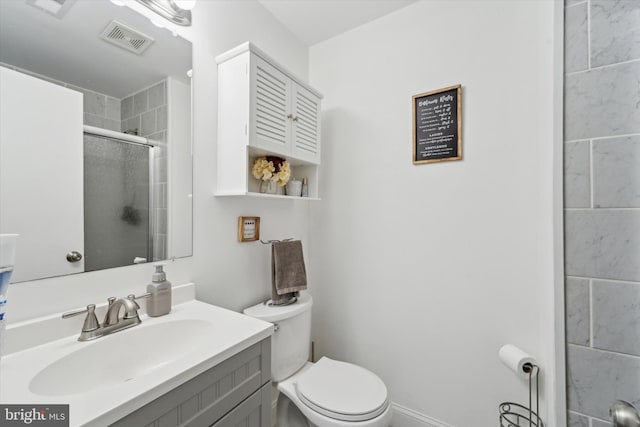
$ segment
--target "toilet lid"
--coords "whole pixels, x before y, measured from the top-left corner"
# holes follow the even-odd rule
[[[379,377],[366,369],[356,365],[323,357],[302,375],[297,381],[296,388],[297,394],[303,403],[315,411],[332,418],[345,421],[365,421],[376,417],[384,412],[388,405],[388,398],[386,386]]]

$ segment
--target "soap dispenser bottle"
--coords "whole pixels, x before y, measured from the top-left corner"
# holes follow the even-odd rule
[[[147,314],[152,317],[156,317],[168,314],[171,310],[171,299],[172,295],[170,282],[166,280],[166,273],[163,271],[164,263],[158,263],[153,265],[156,267],[152,277],[152,282],[147,285],[147,292],[149,296],[147,300]]]

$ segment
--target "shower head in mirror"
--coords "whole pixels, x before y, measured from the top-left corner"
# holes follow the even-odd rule
[[[173,23],[182,26],[191,26],[191,13],[190,9],[195,5],[195,0],[135,0],[144,5],[154,12]]]

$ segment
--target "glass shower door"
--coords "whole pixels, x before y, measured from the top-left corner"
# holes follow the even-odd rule
[[[134,144],[108,138],[89,135],[84,135],[84,207],[85,271],[89,271],[128,265],[152,259],[150,208],[151,157],[152,147]]]

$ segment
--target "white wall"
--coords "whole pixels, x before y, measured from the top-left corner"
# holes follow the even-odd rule
[[[310,48],[310,83],[324,94],[323,109],[322,203],[310,208],[315,271],[314,335],[318,356],[325,355],[358,363],[378,373],[386,383],[398,409],[439,426],[438,421],[458,427],[496,426],[500,401],[526,401],[526,384],[500,363],[496,354],[501,345],[511,342],[537,357],[543,368],[547,394],[554,388],[554,303],[553,204],[554,72],[554,3],[545,1],[429,1],[416,3],[393,14]],[[462,83],[463,87],[463,161],[412,165],[411,95]],[[545,401],[543,414],[554,412]]]
[[[175,260],[166,267],[168,279],[177,284],[193,281],[197,283],[197,295],[200,300],[237,310],[270,296],[270,281],[269,248],[255,242],[237,243],[237,216],[261,216],[261,235],[267,239],[293,237],[303,239],[308,260],[311,250],[308,246],[308,202],[280,200],[273,201],[214,198],[216,154],[217,69],[215,56],[250,39],[297,75],[307,77],[308,50],[280,25],[264,8],[254,1],[211,1],[200,1],[194,10],[194,24],[188,35],[194,40],[193,68],[194,72],[194,235],[193,257]],[[149,264],[22,283],[11,285],[8,294],[7,318],[10,323],[104,301],[110,296],[124,296],[132,292],[143,293],[151,276],[152,268]]]
[[[236,243],[237,215],[259,215],[263,238],[303,238],[314,297],[314,336],[318,353],[357,362],[379,373],[388,385],[394,403],[458,427],[496,425],[498,401],[525,399],[525,385],[497,361],[498,346],[511,341],[540,358],[544,368],[551,369],[552,306],[551,201],[551,112],[541,108],[550,103],[551,80],[542,64],[550,60],[550,2],[424,1],[312,48],[310,53],[288,33],[256,1],[200,1],[194,11],[194,148],[194,256],[170,263],[166,272],[173,283],[197,282],[199,299],[236,310],[269,296],[269,251],[258,243]],[[214,198],[216,151],[216,55],[249,39],[304,79],[310,70],[311,83],[324,93],[322,203]],[[143,265],[11,285],[7,317],[14,322],[144,290],[152,267]],[[415,166],[411,162],[411,95],[457,83],[463,83],[464,161]]]

